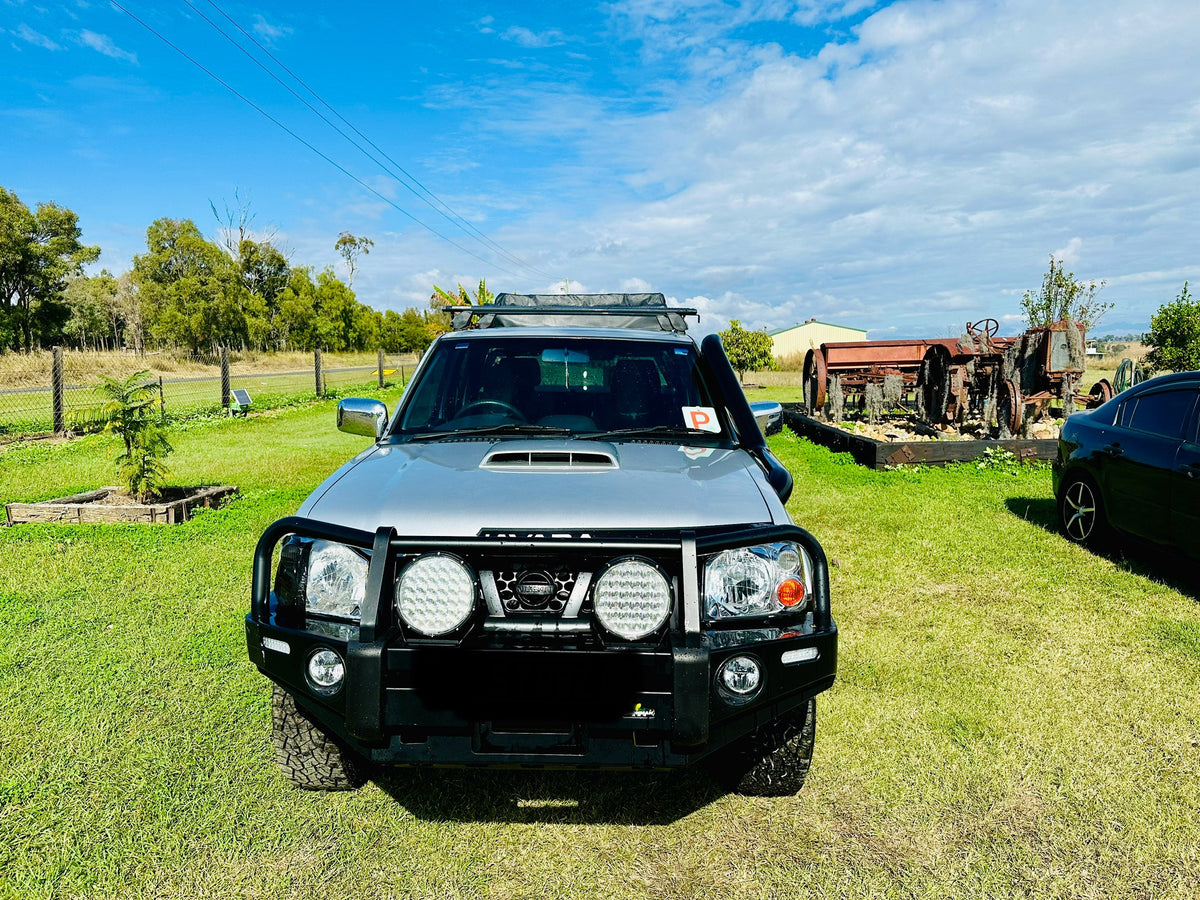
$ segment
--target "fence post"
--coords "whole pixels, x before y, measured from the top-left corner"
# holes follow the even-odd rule
[[[54,432],[59,435],[65,431],[64,396],[63,352],[61,346],[53,346],[52,351],[52,390],[53,422]]]
[[[405,387],[405,368],[402,363],[400,366],[400,381],[401,387]]]
[[[384,352],[382,348],[377,350],[378,370],[378,386],[381,390],[385,386],[384,373]]]
[[[316,395],[320,397],[324,396],[324,381],[323,376],[322,353],[322,349],[314,349],[314,365],[315,387]]]
[[[223,409],[229,410],[231,401],[230,374],[228,347],[222,346],[219,352],[221,375],[221,403]]]
[[[165,418],[165,398],[163,386],[163,378],[161,374],[158,378],[158,384],[160,400],[160,417]]]

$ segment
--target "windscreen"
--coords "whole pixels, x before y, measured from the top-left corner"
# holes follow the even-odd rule
[[[616,339],[506,338],[499,340],[450,340],[439,343],[416,383],[411,385],[398,430],[403,435],[460,430],[515,424],[560,429],[576,434],[643,429],[691,429],[718,436],[722,429],[696,348],[690,344]]]

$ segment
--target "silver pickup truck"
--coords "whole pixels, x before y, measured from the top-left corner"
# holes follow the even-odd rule
[[[715,334],[697,343],[685,331],[690,311],[668,306],[661,295],[500,295],[494,305],[450,309],[455,327],[427,350],[394,415],[375,400],[346,399],[338,407],[338,427],[374,443],[320,484],[297,513],[269,526],[256,547],[252,601],[246,627],[249,657],[273,683],[273,736],[278,764],[297,786],[325,790],[357,787],[373,765],[666,769],[702,762],[731,790],[777,796],[799,791],[810,765],[815,731],[815,696],[835,680],[837,642],[823,548],[785,512],[793,478],[768,450],[759,421],[779,414],[777,403],[751,410]]]

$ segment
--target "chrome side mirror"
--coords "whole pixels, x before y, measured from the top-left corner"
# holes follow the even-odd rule
[[[759,426],[765,436],[779,432],[782,427],[782,405],[776,401],[756,401],[749,404]]]
[[[346,398],[338,402],[337,413],[337,426],[339,430],[346,433],[370,437],[376,440],[381,438],[387,426],[389,416],[386,405],[378,400],[359,398]]]

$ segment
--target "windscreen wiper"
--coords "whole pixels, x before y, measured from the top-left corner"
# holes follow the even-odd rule
[[[508,435],[522,436],[527,435],[557,435],[564,436],[573,434],[570,429],[558,426],[528,424],[508,423],[505,424],[448,430],[396,435],[411,442],[430,441],[468,436],[495,435],[499,436]]]

